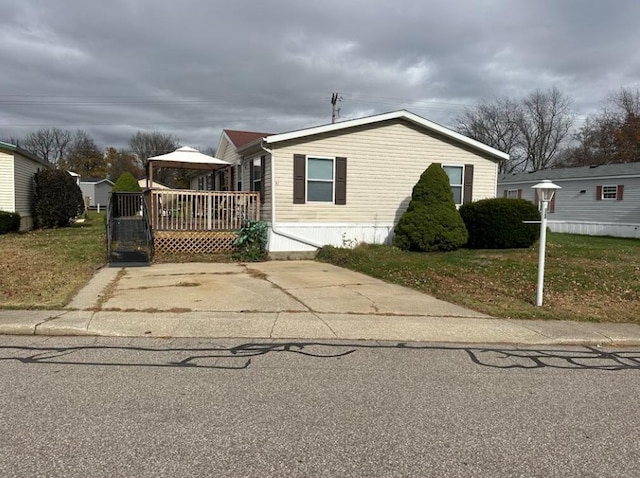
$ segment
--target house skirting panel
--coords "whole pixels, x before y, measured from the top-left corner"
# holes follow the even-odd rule
[[[20,222],[20,231],[29,231],[29,230],[33,229],[34,225],[33,223],[33,219],[31,215],[22,215],[21,213]]]
[[[561,221],[548,223],[549,229],[554,232],[577,234],[596,236],[606,236],[632,238],[640,238],[640,224],[599,223],[593,222]]]
[[[313,245],[331,245],[337,247],[354,247],[360,243],[379,244],[388,244],[392,241],[393,224],[349,223],[278,223],[275,229],[282,233],[279,234],[270,229],[268,252],[312,252],[318,249]]]

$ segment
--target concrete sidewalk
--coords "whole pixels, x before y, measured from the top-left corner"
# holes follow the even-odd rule
[[[171,337],[370,340],[500,344],[640,345],[640,325],[626,324],[511,320],[495,319],[468,309],[441,301],[427,295],[331,265],[308,261],[274,262],[252,264],[160,264],[145,268],[103,268],[64,310],[0,311],[0,334],[76,335]]]

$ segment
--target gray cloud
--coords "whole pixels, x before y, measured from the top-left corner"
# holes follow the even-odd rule
[[[186,144],[203,147],[216,144],[221,128],[240,128],[278,132],[327,122],[330,117],[329,97],[334,90],[342,93],[341,114],[343,118],[404,108],[447,125],[467,104],[501,95],[520,96],[538,88],[556,87],[573,97],[577,113],[583,116],[598,109],[610,94],[623,86],[637,88],[640,65],[636,21],[640,13],[640,4],[634,1],[603,2],[594,0],[505,0],[436,2],[423,0],[327,0],[320,2],[273,0],[268,2],[185,0],[180,2],[143,0],[111,0],[107,2],[72,0],[0,0],[0,86],[0,137],[19,136],[44,126],[87,130],[102,145],[124,146],[135,131],[161,131],[176,135]]]

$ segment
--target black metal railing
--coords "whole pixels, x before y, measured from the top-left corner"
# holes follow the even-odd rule
[[[148,265],[152,260],[154,251],[153,235],[149,218],[149,213],[147,205],[142,193],[112,192],[110,198],[109,205],[107,211],[107,253],[109,263],[115,265]]]

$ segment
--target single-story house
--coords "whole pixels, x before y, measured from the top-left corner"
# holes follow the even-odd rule
[[[108,179],[89,179],[81,180],[79,184],[83,197],[89,197],[89,207],[106,208],[109,202],[109,195],[113,189],[114,183]]]
[[[278,134],[223,131],[215,155],[232,163],[226,174],[234,174],[231,181],[217,173],[214,187],[230,183],[233,190],[261,192],[260,218],[270,224],[268,248],[271,256],[287,257],[292,253],[312,253],[324,245],[345,246],[360,243],[387,243],[391,241],[394,226],[408,206],[413,187],[426,168],[433,163],[440,163],[449,176],[454,197],[458,204],[496,196],[498,162],[508,158],[507,154],[405,110],[392,112]]]
[[[507,197],[518,197],[538,202],[538,198],[530,187],[547,178],[563,188],[556,191],[549,209],[548,219],[549,228],[555,232],[640,238],[640,163],[628,163],[566,168],[556,168],[533,172],[526,172],[499,176],[498,182],[498,196]]]
[[[0,142],[0,210],[19,213],[21,217],[20,230],[28,230],[33,228],[32,206],[34,191],[34,174],[43,169],[52,167],[49,163],[27,151],[8,143]]]

